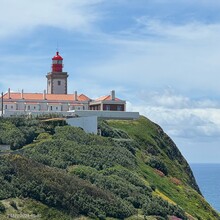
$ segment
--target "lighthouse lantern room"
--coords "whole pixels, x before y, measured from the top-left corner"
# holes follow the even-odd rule
[[[60,56],[58,51],[57,50],[56,54],[52,59],[52,72],[62,72],[63,64],[62,65],[63,61],[63,58]]]

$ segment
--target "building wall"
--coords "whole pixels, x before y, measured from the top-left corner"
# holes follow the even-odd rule
[[[68,76],[67,72],[52,72],[48,73],[46,77],[47,77],[47,93],[50,94],[67,94],[67,80]]]
[[[139,112],[131,112],[113,111],[102,111],[96,110],[98,111],[92,110],[85,110],[81,111],[74,111],[75,114],[80,117],[97,116],[98,118],[111,119],[120,119],[129,120],[138,119],[140,117]]]
[[[47,92],[48,94],[52,94],[52,79],[51,78],[47,80]]]
[[[63,103],[52,103],[48,102],[45,100],[36,100],[35,99],[36,103],[32,103],[27,101],[13,100],[10,104],[10,102],[4,103],[3,110],[16,111],[22,111],[22,112],[26,111],[30,112],[31,111],[50,111],[54,112],[58,111],[62,111],[66,112],[72,110],[82,110],[87,109],[88,104],[84,104],[84,105],[80,103],[78,104],[72,105],[72,103],[67,103],[69,102]],[[0,111],[1,109],[1,104],[0,106]]]
[[[45,102],[41,102],[40,105],[40,111],[47,111],[48,109],[48,104]]]
[[[66,83],[67,83],[65,79],[54,79],[52,80],[53,84],[53,93],[56,94],[66,94],[66,90],[67,86]]]
[[[83,110],[89,110],[89,105],[87,100],[86,102],[82,102],[83,106]]]
[[[48,111],[51,112],[61,111],[61,105],[57,104],[58,105],[53,105],[48,103]]]
[[[75,110],[83,110],[83,106],[81,105],[70,105],[68,111]]]
[[[90,133],[97,134],[97,116],[90,116],[88,117],[82,117],[72,118],[66,119],[67,123],[72,126],[77,127],[78,127],[82,128],[85,132]]]
[[[12,110],[12,111],[16,110],[16,104],[14,103],[5,103],[4,105],[4,109],[8,110]]]
[[[30,116],[34,116],[45,115],[49,115],[47,114],[52,112],[44,111],[18,111],[4,110],[3,115],[3,117],[21,116],[25,116],[23,115]],[[74,114],[76,113],[72,112],[56,111],[58,112],[53,112],[55,113],[62,116],[67,117],[72,117],[76,115]],[[1,116],[1,112],[0,114]]]
[[[24,110],[25,108],[24,102],[17,102],[16,106],[17,104],[17,110]]]
[[[79,110],[75,110],[73,111],[58,111],[54,112],[54,113],[61,115],[65,117],[77,117],[75,118],[88,117],[95,116],[99,118],[110,119],[114,119],[131,120],[138,119],[140,116],[138,112],[129,112],[109,111],[97,111],[85,110],[77,111]],[[3,117],[19,116],[23,115],[32,116],[46,115],[50,112],[46,111],[19,111],[13,110],[15,111],[9,110],[4,110]],[[0,114],[1,116],[1,111]]]
[[[39,111],[40,109],[40,105],[38,104],[26,104],[25,106],[25,110],[28,111]]]

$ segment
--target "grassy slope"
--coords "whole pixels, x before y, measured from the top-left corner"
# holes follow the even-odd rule
[[[217,219],[217,217],[212,215],[214,212],[210,206],[201,195],[192,173],[186,161],[178,150],[176,146],[166,134],[164,134],[160,127],[149,120],[143,117],[138,120],[134,121],[109,120],[108,123],[111,127],[122,130],[128,133],[130,137],[136,140],[141,144],[141,148],[137,154],[138,168],[137,172],[151,185],[152,184],[156,186],[158,190],[157,191],[158,194],[165,198],[168,197],[168,200],[173,202],[179,205],[187,212],[191,215],[198,218],[203,219]],[[145,162],[147,158],[153,156],[147,152],[152,147],[158,149],[158,153],[157,157],[164,161],[167,166],[169,171],[169,175],[162,177],[155,172],[155,170],[148,166],[147,166]],[[169,155],[169,150],[172,150],[172,148],[176,155]],[[176,178],[182,182],[174,183],[173,178]]]
[[[21,185],[25,188],[29,189],[29,195],[24,199],[22,195],[19,199],[11,196],[7,199],[2,200],[7,209],[5,214],[0,214],[0,219],[7,219],[7,214],[18,213],[40,214],[43,219],[72,219],[70,211],[74,206],[75,200],[66,207],[62,200],[69,201],[74,194],[76,189],[70,187],[64,182],[68,181],[78,183],[77,193],[81,193],[85,201],[89,201],[83,189],[91,193],[94,202],[95,200],[100,201],[104,204],[114,198],[117,204],[112,203],[111,206],[113,210],[120,205],[122,214],[132,212],[137,213],[137,209],[133,212],[132,204],[137,204],[139,200],[146,199],[148,195],[159,196],[170,203],[179,205],[187,214],[189,219],[220,219],[215,212],[204,199],[201,195],[192,173],[186,161],[170,138],[164,133],[160,127],[142,116],[139,120],[131,121],[125,121],[109,120],[106,125],[110,131],[114,133],[111,138],[104,138],[85,134],[82,130],[65,127],[58,129],[54,136],[48,135],[44,135],[36,141],[25,147],[22,154],[29,159],[19,156],[14,155],[4,156],[4,158],[13,168],[13,178],[11,182],[14,186]],[[149,166],[149,161],[153,158],[159,160],[167,167],[168,173],[167,175]],[[49,201],[45,200],[52,193],[60,205],[53,208],[49,205],[54,200]],[[92,212],[96,212],[93,207],[81,207],[79,202],[78,209],[79,213],[86,213],[85,210],[89,208]],[[107,216],[111,216],[112,210],[105,210],[100,206],[98,212],[105,212]],[[18,209],[14,209],[10,204],[11,199],[16,202]],[[29,188],[35,183],[39,184],[38,191]],[[140,219],[144,216],[141,209],[139,208],[139,215]],[[89,217],[79,217],[79,219],[84,219]],[[128,219],[137,219],[136,216]],[[120,146],[117,142],[122,143],[121,148]],[[153,216],[148,219],[156,219]],[[59,196],[55,194],[59,191]]]

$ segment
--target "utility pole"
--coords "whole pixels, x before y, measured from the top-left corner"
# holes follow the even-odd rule
[[[3,100],[3,91],[1,94],[1,104],[2,112],[1,116],[3,117],[4,110],[3,109],[4,105]]]

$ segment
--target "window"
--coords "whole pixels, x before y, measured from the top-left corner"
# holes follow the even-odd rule
[[[109,111],[110,111],[110,105],[106,105],[106,110]]]
[[[34,111],[36,109],[35,105],[34,107]]]
[[[58,81],[58,86],[62,85],[61,84],[61,81]]]
[[[5,109],[7,109],[7,105],[5,105]]]
[[[122,106],[120,105],[117,106],[117,111],[122,111]]]
[[[11,109],[13,109],[13,106],[11,106]]]
[[[28,110],[30,110],[30,106],[28,106]]]
[[[58,110],[58,107],[56,107],[56,110]]]
[[[53,109],[53,107],[51,105],[50,108],[51,112]]]

